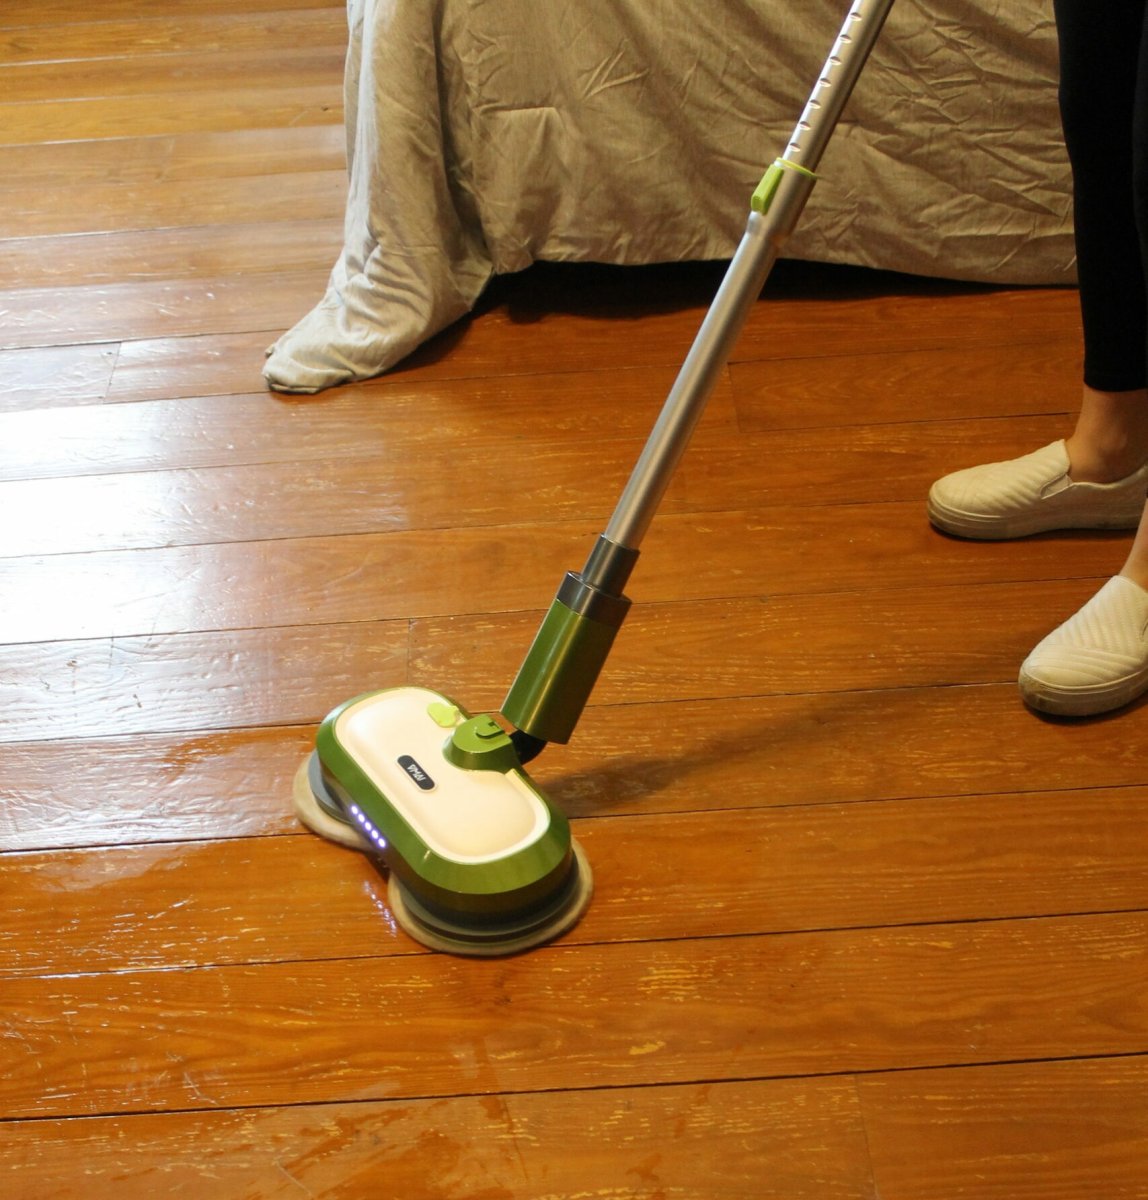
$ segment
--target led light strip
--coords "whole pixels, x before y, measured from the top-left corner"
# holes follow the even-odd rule
[[[382,850],[387,849],[387,842],[385,838],[357,805],[352,805],[350,809],[351,814],[370,839]]]

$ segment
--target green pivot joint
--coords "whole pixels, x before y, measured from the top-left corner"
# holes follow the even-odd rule
[[[567,573],[503,705],[502,713],[519,730],[544,742],[568,743],[632,602],[621,592],[637,558],[637,552],[600,537],[582,573]]]
[[[813,172],[783,158],[779,158],[769,167],[751,198],[751,211],[764,215],[769,209],[786,171],[793,171],[815,181],[817,177]]]
[[[510,737],[491,715],[482,715],[469,718],[456,727],[445,748],[446,759],[458,767],[473,770],[492,770],[504,773],[519,768],[519,759]]]

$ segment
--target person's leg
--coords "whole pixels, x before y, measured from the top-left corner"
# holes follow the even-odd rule
[[[1065,142],[1072,168],[1078,276],[1084,339],[1083,395],[1079,418],[1066,443],[1073,480],[1109,483],[1124,477],[1148,460],[1148,392],[1146,388],[1148,322],[1134,194],[1134,129],[1143,95],[1137,93],[1138,57],[1145,7],[1143,0],[1054,0],[1060,58],[1059,102]]]
[[[1133,179],[1134,215],[1139,238],[1142,273],[1148,291],[1148,6],[1142,5],[1146,10],[1143,16],[1140,46],[1140,65],[1135,92],[1133,118]],[[1148,591],[1148,508],[1145,508],[1132,547],[1120,573]],[[1145,346],[1145,361],[1148,362],[1148,346]]]
[[[1142,396],[1148,349],[1142,314],[1148,253],[1148,26],[1145,0],[1121,0],[1117,4],[1092,6],[1079,0],[1057,0],[1057,14],[1070,40],[1089,36],[1097,16],[1136,9],[1140,23],[1135,42],[1140,51],[1130,110],[1119,109],[1128,122],[1127,196],[1113,196],[1107,208],[1099,191],[1085,199],[1085,207],[1077,216],[1077,242],[1082,251],[1082,301],[1086,338],[1086,384],[1111,387],[1108,429],[1124,420],[1130,428]],[[1148,691],[1148,508],[1143,509],[1134,542],[1123,567],[1077,612],[1041,642],[1020,667],[1019,686],[1026,701],[1038,710],[1065,715],[1092,715],[1120,707]],[[1126,250],[1136,274],[1112,260],[1108,234],[1097,226],[1108,218],[1126,242],[1129,211],[1135,236],[1134,251]],[[1111,95],[1101,61],[1092,58],[1087,64],[1091,76],[1083,84],[1111,105],[1124,104],[1127,80]],[[1100,170],[1078,143],[1072,165],[1079,177],[1081,152]],[[1100,264],[1114,275],[1088,274]],[[1118,300],[1129,300],[1118,313]],[[1103,293],[1106,283],[1110,291],[1106,302]]]
[[[1148,508],[1146,508],[1136,532],[1130,551],[1119,573],[1148,591]]]
[[[1145,7],[1145,0],[1054,0],[1060,60],[1059,103],[1064,139],[1072,170],[1077,267],[1084,338],[1084,384],[1100,392],[1130,392],[1147,386],[1145,352],[1146,302],[1134,197],[1133,132],[1137,99],[1138,60]]]
[[[1145,346],[1148,341],[1148,307],[1134,204],[1133,127],[1138,101],[1136,68],[1146,0],[1054,0],[1060,56],[1060,108],[1065,141],[1072,167],[1080,301],[1084,336],[1084,363],[1081,408],[1071,433],[1063,440],[1023,458],[957,472],[936,482],[929,496],[929,518],[942,530],[971,538],[1013,537],[1060,528],[1136,528],[1148,483],[1148,383]]]
[[[1148,462],[1148,388],[1118,391],[1100,390],[1084,384],[1081,405],[1073,431],[1065,440],[1070,476],[1074,482],[1108,484],[1120,481]]]

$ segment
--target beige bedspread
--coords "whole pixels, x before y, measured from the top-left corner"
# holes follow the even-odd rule
[[[743,229],[750,194],[766,166],[782,149],[845,13],[845,0],[356,0],[349,0],[350,40],[346,85],[350,186],[344,246],[324,296],[271,350],[264,372],[273,387],[302,393],[381,373],[470,309],[493,274],[520,270],[536,260],[638,263],[728,257]],[[1049,0],[899,0],[821,165],[821,178],[786,256],[869,266],[926,275],[1005,283],[1059,283],[1073,280],[1070,182],[1055,109],[1056,45]]]

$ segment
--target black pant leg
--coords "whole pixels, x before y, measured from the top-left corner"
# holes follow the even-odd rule
[[[1148,0],[1055,0],[1061,67],[1059,98],[1064,135],[1073,172],[1076,242],[1085,350],[1084,381],[1098,390],[1119,391],[1144,387],[1148,373],[1148,305],[1146,301],[1145,262],[1137,215],[1137,192],[1148,197],[1148,168],[1137,144],[1148,128],[1148,79],[1137,85]]]

